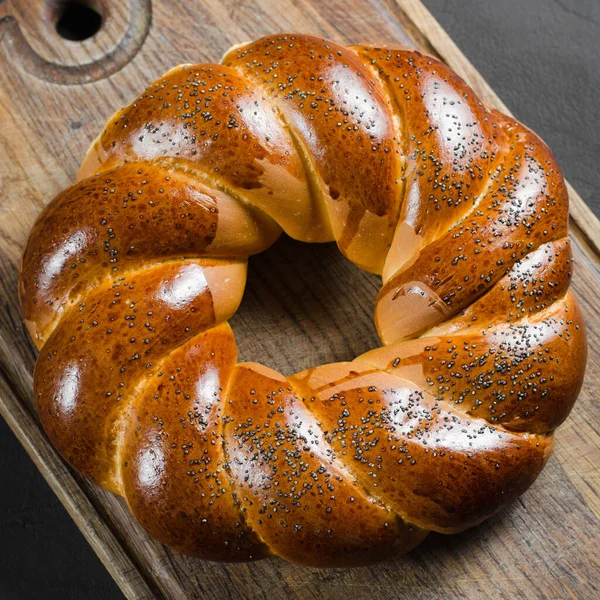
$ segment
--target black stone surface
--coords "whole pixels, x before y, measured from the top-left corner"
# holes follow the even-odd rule
[[[597,94],[600,90],[600,0],[424,0],[425,4],[516,115],[545,139],[558,158],[566,175],[595,213],[600,216],[600,197],[595,190],[600,182],[597,162],[600,158],[600,125]],[[80,600],[100,600],[122,599],[121,593],[4,422],[0,418],[0,469],[3,481],[0,494],[0,600]]]

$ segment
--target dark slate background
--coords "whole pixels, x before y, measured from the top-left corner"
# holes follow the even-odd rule
[[[597,93],[600,89],[600,0],[423,0],[426,5],[519,119],[539,133],[553,149],[567,177],[596,214],[600,216],[600,199],[595,188],[600,182],[597,162],[600,158],[600,131]],[[61,599],[109,600],[123,598],[121,593],[4,422],[0,418],[0,470],[3,482],[0,498],[0,600]]]

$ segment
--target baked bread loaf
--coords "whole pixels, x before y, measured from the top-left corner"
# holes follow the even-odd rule
[[[545,144],[525,126],[483,105],[464,82],[439,60],[405,48],[347,47],[306,35],[274,35],[230,50],[220,64],[176,66],[112,118],[90,149],[76,181],[44,209],[32,231],[21,261],[20,298],[25,321],[40,353],[35,372],[35,393],[43,426],[57,449],[74,468],[125,499],[137,519],[153,536],[177,551],[212,560],[246,561],[274,554],[296,563],[323,567],[362,565],[410,550],[432,530],[449,534],[477,524],[520,495],[535,479],[550,454],[553,430],[566,418],[580,390],[586,362],[586,336],[579,307],[568,289],[573,266],[568,237],[568,199],[561,171]],[[239,306],[245,283],[247,257],[270,247],[282,232],[305,242],[335,241],[349,261],[384,278],[374,313],[383,346],[349,362],[324,365],[288,377],[256,363],[238,364],[234,336],[227,322]]]

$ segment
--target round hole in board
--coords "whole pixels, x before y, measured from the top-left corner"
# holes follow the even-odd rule
[[[59,35],[65,39],[73,41],[82,41],[91,37],[98,32],[102,24],[102,16],[93,4],[82,0],[67,0],[60,3],[58,7],[57,14],[56,29]]]

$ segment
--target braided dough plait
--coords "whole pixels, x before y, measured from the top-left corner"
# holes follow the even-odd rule
[[[41,353],[35,369],[35,392],[43,425],[53,443],[74,468],[125,499],[138,520],[155,537],[176,550],[209,559],[246,561],[274,554],[297,563],[320,566],[360,565],[410,550],[431,530],[449,534],[477,524],[522,493],[540,472],[550,452],[553,430],[566,418],[580,390],[586,361],[586,338],[580,310],[568,289],[572,266],[567,229],[567,195],[561,172],[545,144],[522,124],[485,107],[463,81],[438,61],[413,50],[342,46],[306,35],[275,35],[232,49],[218,65],[184,65],[173,69],[112,118],[89,151],[76,182],[46,207],[34,226],[21,262],[20,298],[27,326]],[[374,313],[384,346],[347,363],[328,364],[288,377],[255,363],[237,364],[236,343],[227,322],[238,307],[244,289],[247,257],[272,245],[281,232],[307,242],[336,241],[344,256],[360,267],[382,275],[384,283]]]

